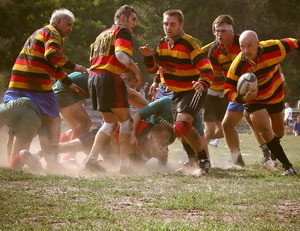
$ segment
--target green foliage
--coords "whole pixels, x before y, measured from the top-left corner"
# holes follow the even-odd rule
[[[99,33],[112,24],[115,10],[120,6],[124,4],[130,4],[136,7],[139,18],[139,25],[134,34],[134,59],[140,66],[146,79],[150,78],[146,73],[143,63],[143,59],[139,53],[138,47],[142,45],[147,44],[155,48],[158,42],[164,34],[162,27],[162,15],[165,10],[172,8],[181,9],[185,16],[185,32],[197,38],[204,45],[215,39],[211,31],[211,24],[218,15],[223,14],[230,14],[235,20],[235,30],[238,34],[247,29],[252,29],[257,31],[261,40],[276,38],[293,37],[297,38],[300,33],[299,20],[300,22],[300,5],[298,0],[230,0],[226,1],[222,0],[166,0],[162,1],[148,0],[131,0],[127,1],[123,0],[92,0],[88,1],[84,0],[41,0],[37,1],[33,0],[11,0],[6,3],[0,4],[0,55],[1,59],[0,66],[0,70],[9,71],[11,68],[26,39],[37,29],[47,24],[54,9],[60,8],[64,7],[72,11],[76,18],[73,31],[69,37],[65,39],[64,52],[74,62],[87,66],[89,65],[89,47]],[[300,82],[295,80],[299,77],[297,55],[290,54],[288,59],[283,64],[283,70],[286,74],[287,82],[292,84],[288,98],[293,103],[300,98],[295,89],[300,88]]]

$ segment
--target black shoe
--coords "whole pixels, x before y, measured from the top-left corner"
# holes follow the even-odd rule
[[[26,164],[29,168],[30,169],[34,171],[40,171],[42,170],[42,166],[39,160],[27,150],[21,150],[19,153],[24,164]]]
[[[93,173],[102,172],[106,172],[106,170],[101,166],[97,160],[91,159],[93,160],[88,160],[85,165],[84,168],[86,170]]]
[[[269,157],[265,157],[267,156],[263,157],[263,158],[261,162],[263,165],[264,165],[270,161],[272,159]]]
[[[201,171],[201,172],[205,174],[206,172],[206,174],[208,173],[211,166],[210,161],[209,159],[202,159],[198,160],[198,164],[197,162],[199,168]]]
[[[294,168],[292,166],[287,168],[286,168],[282,174],[284,176],[288,176],[297,175],[297,174]]]
[[[243,167],[245,166],[245,161],[244,163],[241,153],[237,158],[236,162],[233,164]]]

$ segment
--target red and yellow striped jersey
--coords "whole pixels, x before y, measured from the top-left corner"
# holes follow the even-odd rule
[[[225,46],[217,41],[215,41],[203,47],[203,50],[206,51],[207,49],[207,56],[211,62],[213,68],[214,74],[214,80],[210,88],[214,90],[224,90],[225,83],[225,79],[230,66],[232,62],[240,52],[239,39],[239,35],[235,34],[234,37],[233,42],[225,47],[223,47]]]
[[[119,62],[115,55],[115,52],[122,51],[126,53],[131,57],[133,53],[132,50],[132,39],[130,31],[126,27],[119,25],[113,25],[112,27],[104,31],[97,37],[95,41],[91,46],[91,55],[90,53],[91,68],[90,66],[91,71],[100,70],[105,70],[120,76],[124,71],[125,73],[126,68],[123,64]]]
[[[273,104],[278,103],[282,101],[284,97],[283,79],[280,72],[279,68],[279,64],[286,56],[289,51],[300,47],[300,40],[295,39],[291,38],[286,38],[279,40],[269,40],[260,42],[260,46],[258,52],[258,56],[256,64],[254,61],[245,59],[241,52],[236,58],[233,62],[228,72],[225,87],[225,94],[228,100],[239,103],[243,103],[242,100],[242,96],[237,92],[236,88],[238,79],[243,73],[250,72],[254,73],[256,75],[258,82],[258,92],[257,97],[253,100],[246,103],[252,103]]]
[[[156,73],[159,66],[161,66],[164,79],[166,84],[171,91],[178,92],[185,91],[193,89],[192,81],[197,81],[199,80],[208,88],[213,80],[213,76],[211,63],[205,56],[199,44],[194,38],[187,34],[183,33],[179,38],[174,41],[173,47],[169,48],[168,38],[164,37],[160,42],[154,55],[154,57],[145,57],[145,64],[149,73]]]
[[[62,81],[67,75],[62,68],[65,68],[73,70],[75,68],[75,64],[68,60],[62,53],[63,38],[57,29],[53,25],[48,25],[33,33],[27,40],[14,65],[12,70],[12,74],[9,85],[9,90],[15,90],[35,92],[48,92],[52,91],[52,77]]]

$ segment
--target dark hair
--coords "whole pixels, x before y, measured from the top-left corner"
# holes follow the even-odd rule
[[[169,10],[165,12],[164,12],[163,16],[169,15],[167,16],[173,16],[177,18],[181,25],[184,21],[184,16],[181,10],[171,9]]]
[[[117,19],[119,19],[121,15],[124,15],[128,17],[133,13],[135,13],[136,15],[136,13],[135,9],[131,6],[127,5],[124,5],[122,6],[115,12],[114,19],[115,22],[119,20]]]

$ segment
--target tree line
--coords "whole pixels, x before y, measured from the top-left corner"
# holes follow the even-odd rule
[[[145,80],[151,81],[153,77],[146,73],[143,64],[143,59],[139,52],[138,47],[147,43],[154,48],[163,36],[162,17],[163,12],[171,8],[183,10],[185,18],[184,31],[195,37],[204,45],[214,40],[212,32],[212,23],[217,16],[223,14],[230,14],[235,19],[235,32],[240,33],[248,28],[258,33],[260,40],[284,38],[288,37],[299,38],[300,30],[300,0],[202,0],[88,0],[25,0],[6,0],[0,2],[0,74],[3,91],[9,78],[9,72],[25,41],[35,30],[48,24],[52,12],[59,8],[66,8],[72,11],[76,18],[73,31],[64,41],[64,52],[72,61],[89,67],[89,46],[101,31],[111,26],[115,10],[123,4],[133,5],[137,10],[139,18],[139,25],[133,35],[134,49],[134,59],[140,66],[144,74]],[[286,81],[289,87],[289,93],[286,100],[294,105],[300,98],[298,91],[300,84],[298,80],[300,76],[299,63],[299,52],[291,52],[283,63],[282,68],[286,77]]]

